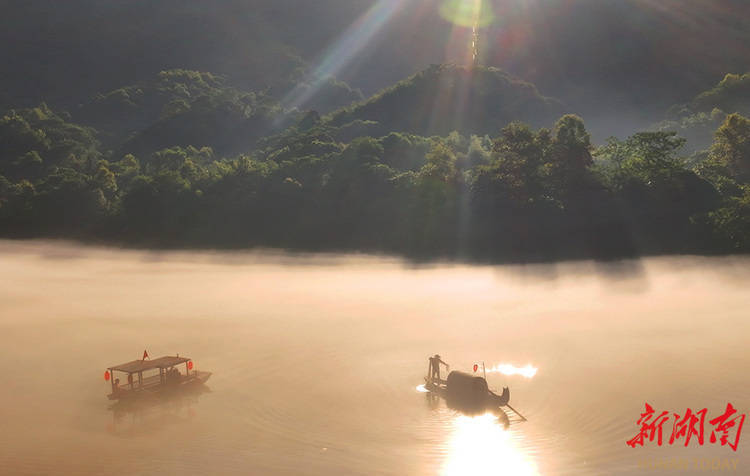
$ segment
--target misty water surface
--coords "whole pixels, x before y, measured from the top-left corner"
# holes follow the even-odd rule
[[[639,473],[638,460],[657,457],[738,458],[738,474],[750,470],[743,440],[737,453],[719,445],[630,448],[624,443],[638,431],[635,424],[647,401],[659,410],[682,413],[688,407],[719,413],[729,401],[746,414],[750,409],[747,348],[750,271],[747,258],[658,258],[615,265],[570,263],[553,266],[413,266],[392,258],[357,256],[289,256],[276,253],[232,253],[123,251],[39,242],[1,242],[0,249],[0,369],[3,379],[0,466],[5,474],[582,474]],[[511,404],[530,419],[504,429],[492,416],[466,417],[430,400],[416,390],[427,370],[427,356],[438,351],[453,369],[469,370],[474,363],[532,365],[539,370],[532,378],[489,373],[491,388],[511,387]],[[145,347],[152,356],[179,353],[193,358],[198,369],[214,371],[206,392],[115,415],[106,396],[110,386],[102,379],[105,367],[139,358]]]

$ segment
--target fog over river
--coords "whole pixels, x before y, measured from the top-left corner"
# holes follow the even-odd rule
[[[709,419],[721,414],[729,402],[742,413],[749,413],[750,259],[669,257],[613,264],[584,262],[543,265],[484,266],[451,264],[415,265],[395,258],[357,255],[289,255],[278,252],[166,252],[122,250],[50,242],[0,241],[0,421],[0,471],[4,474],[212,474],[356,475],[585,474],[677,474],[677,470],[645,469],[641,465],[672,459],[705,465],[678,471],[708,474],[710,464],[734,464],[736,474],[750,474],[750,430],[745,429],[737,451],[709,441]],[[140,358],[145,348],[152,357],[178,354],[191,357],[198,369],[214,372],[204,393],[194,392],[125,411],[113,411],[103,371],[113,365]],[[529,418],[526,423],[512,417],[507,429],[492,415],[466,416],[416,390],[427,372],[428,356],[437,353],[455,369],[470,371],[476,362],[492,369],[535,368],[537,373],[492,371],[486,375],[491,388],[511,387],[511,405]],[[647,444],[633,449],[625,443],[635,436],[647,401],[658,413],[707,409],[705,444]],[[672,430],[672,421],[664,426],[666,441]]]

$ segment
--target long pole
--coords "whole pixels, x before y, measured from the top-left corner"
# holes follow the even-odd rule
[[[524,420],[522,421],[527,421],[527,419],[510,405],[506,403],[506,406],[509,408],[520,417]]]
[[[482,363],[483,373],[485,381],[486,381],[486,373],[484,360]]]

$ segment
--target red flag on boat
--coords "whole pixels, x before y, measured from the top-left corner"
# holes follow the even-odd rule
[[[478,364],[474,364],[473,369],[474,372],[477,372],[478,368]]]
[[[142,360],[144,360],[148,358],[149,358],[149,356],[146,349],[145,351],[144,349],[144,351],[143,355]]]

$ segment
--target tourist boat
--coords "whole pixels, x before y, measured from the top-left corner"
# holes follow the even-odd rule
[[[208,372],[195,370],[193,361],[189,357],[171,356],[165,356],[149,360],[146,352],[142,360],[136,360],[108,368],[104,375],[105,380],[111,381],[112,391],[107,397],[111,400],[119,400],[128,399],[139,396],[155,395],[161,393],[204,384],[212,374]],[[125,378],[122,382],[117,373],[123,374]],[[185,365],[183,373],[180,369],[181,364]]]

